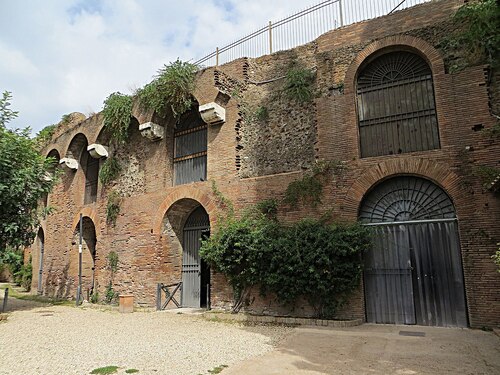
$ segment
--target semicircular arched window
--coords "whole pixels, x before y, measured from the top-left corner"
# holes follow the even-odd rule
[[[376,58],[363,67],[357,78],[357,106],[359,126],[361,157],[365,157],[396,154],[435,149],[440,147],[438,128],[435,106],[432,72],[427,62],[421,57],[413,53],[405,51],[388,52]]]

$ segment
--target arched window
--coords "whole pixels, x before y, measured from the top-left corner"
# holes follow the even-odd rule
[[[432,73],[429,65],[423,58],[414,53],[403,51],[396,51],[387,53],[370,60],[362,67],[357,80],[357,99],[361,157],[396,154],[435,149],[440,147],[433,86]]]
[[[207,124],[202,120],[198,110],[198,105],[196,102],[189,111],[182,115],[174,133],[174,185],[179,185],[192,182],[205,181],[207,176]]]

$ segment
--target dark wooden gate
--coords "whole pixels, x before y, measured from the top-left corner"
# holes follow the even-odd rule
[[[183,231],[183,252],[182,275],[182,298],[181,302],[183,307],[201,307],[204,301],[202,301],[202,295],[206,295],[202,291],[202,275],[205,276],[204,268],[199,255],[199,251],[201,244],[201,240],[209,230],[210,226],[208,215],[203,207],[200,206],[191,213],[186,222]]]
[[[414,177],[397,177],[383,183],[372,191],[364,200],[360,218],[373,228],[373,248],[366,254],[364,275],[365,287],[366,317],[368,322],[467,327],[467,318],[457,221],[454,212],[452,202],[442,189],[426,180]]]

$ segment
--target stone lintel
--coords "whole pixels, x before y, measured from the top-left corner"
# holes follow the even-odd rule
[[[78,161],[70,157],[66,157],[61,159],[60,158],[59,164],[71,170],[75,170],[75,172],[78,168]]]
[[[143,124],[139,125],[139,129],[141,133],[142,136],[151,140],[154,141],[160,140],[164,138],[164,132],[165,134],[164,128],[163,126],[156,124],[152,122],[148,122]]]
[[[210,125],[219,124],[225,122],[225,110],[226,109],[214,102],[213,102],[199,106],[199,111],[203,121]]]
[[[108,157],[109,155],[107,146],[106,146],[99,144],[92,144],[87,147],[87,150],[93,158],[98,159],[102,157]]]

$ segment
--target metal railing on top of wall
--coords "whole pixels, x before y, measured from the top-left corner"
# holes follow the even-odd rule
[[[328,31],[358,22],[378,17],[419,4],[427,2],[432,0],[327,0],[306,9],[276,22],[272,22],[250,34],[214,51],[206,56],[196,61],[195,64],[205,66],[217,66],[242,57],[257,57],[279,51],[293,48],[310,42]]]

